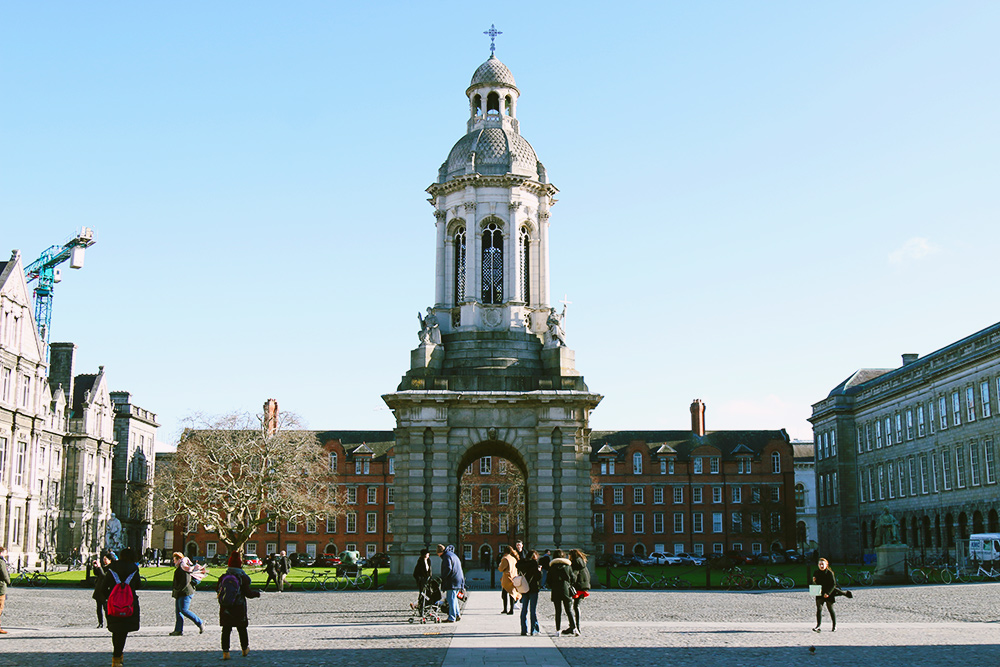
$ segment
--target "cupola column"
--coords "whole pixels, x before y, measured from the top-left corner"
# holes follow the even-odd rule
[[[446,289],[448,274],[446,263],[447,249],[445,244],[447,223],[446,221],[447,215],[446,211],[435,210],[436,226],[436,263],[435,286],[435,303],[437,307],[442,307],[446,305]]]

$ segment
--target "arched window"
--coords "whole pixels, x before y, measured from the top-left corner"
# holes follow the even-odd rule
[[[519,261],[520,283],[520,300],[526,304],[530,302],[529,263],[529,234],[527,228],[522,227],[519,236]]]
[[[482,301],[486,304],[501,304],[503,299],[503,235],[498,225],[494,223],[488,223],[484,229],[482,237]]]
[[[506,95],[505,98],[505,109],[504,114],[508,116],[512,115],[512,99],[510,95]]]
[[[482,115],[482,97],[478,94],[474,96],[473,104],[474,114],[478,116]]]
[[[805,486],[801,483],[797,483],[795,486],[795,500],[797,508],[805,508]]]
[[[487,115],[499,115],[500,111],[500,99],[498,93],[494,92],[490,92],[487,97]]]
[[[466,275],[466,233],[463,227],[456,232],[454,239],[455,257],[454,290],[455,292],[455,303],[458,304],[465,300]]]
[[[781,458],[779,452],[773,452],[771,456],[772,462],[772,472],[776,474],[781,473]]]
[[[633,474],[642,474],[642,454],[639,452],[635,452],[633,455]]]

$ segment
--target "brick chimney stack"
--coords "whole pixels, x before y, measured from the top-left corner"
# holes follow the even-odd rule
[[[278,425],[278,404],[276,399],[270,398],[265,402],[263,407],[264,411],[264,422],[265,432],[269,435],[273,434],[276,432]]]
[[[691,416],[691,428],[694,434],[700,437],[705,435],[705,405],[701,399],[695,399],[691,404],[690,408]]]

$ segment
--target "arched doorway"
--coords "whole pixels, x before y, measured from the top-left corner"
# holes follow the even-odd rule
[[[186,549],[186,554],[189,558],[193,559],[198,557],[199,553],[199,549],[197,543],[192,541],[187,544]]]
[[[328,543],[324,549],[324,553],[329,554],[335,554],[339,553],[335,544],[331,542],[332,543]]]
[[[983,515],[981,511],[977,510],[973,512],[972,527],[972,533],[980,533],[984,532],[984,526]]]
[[[635,543],[633,546],[633,554],[637,556],[644,557],[646,553],[646,549],[644,544],[640,543]]]
[[[520,454],[506,443],[495,440],[481,443],[470,448],[460,460],[458,468],[458,517],[459,535],[456,550],[468,566],[479,565],[488,570],[493,567],[495,558],[508,546],[513,546],[519,539],[527,546],[531,544],[530,536],[526,534],[528,497],[526,466]]]
[[[910,546],[915,547],[920,547],[921,545],[920,535],[918,527],[918,520],[916,516],[911,518],[910,525],[910,532],[912,543]]]
[[[958,519],[958,535],[959,539],[963,540],[968,539],[969,534],[968,529],[968,515],[964,512],[960,512]]]
[[[990,509],[987,515],[988,527],[988,532],[1000,532],[1000,520],[998,520],[998,512],[994,509]]]
[[[945,542],[943,546],[947,548],[955,547],[954,528],[954,520],[952,514],[949,513],[945,515],[944,523],[945,521]]]

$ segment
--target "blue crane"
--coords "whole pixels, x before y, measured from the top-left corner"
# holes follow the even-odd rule
[[[48,359],[48,347],[51,321],[54,284],[61,281],[59,265],[69,260],[71,269],[83,268],[85,249],[95,243],[94,230],[84,227],[77,235],[61,245],[54,245],[43,251],[39,258],[34,261],[25,268],[26,281],[30,282],[37,279],[38,283],[34,289],[35,305],[35,318],[44,347],[46,360]]]

